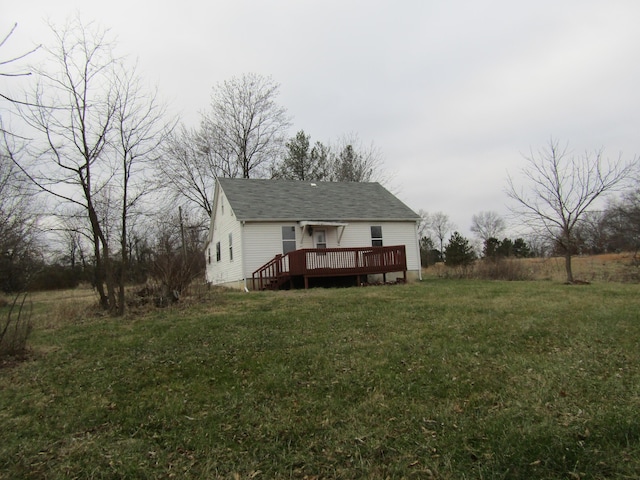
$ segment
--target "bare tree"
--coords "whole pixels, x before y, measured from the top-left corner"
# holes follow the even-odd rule
[[[431,232],[430,233],[431,216],[428,211],[419,208],[418,213],[420,217],[420,222],[418,226],[418,234],[420,239],[430,236]]]
[[[201,223],[206,222],[212,213],[214,184],[217,177],[262,177],[272,175],[276,170],[276,161],[282,156],[287,129],[290,123],[285,109],[276,103],[279,86],[269,78],[253,74],[246,74],[239,78],[233,78],[218,85],[213,89],[210,108],[202,116],[200,126],[196,129],[189,129],[183,125],[173,131],[165,143],[163,154],[157,161],[158,182],[170,195],[174,202],[191,205],[203,214],[198,217]]]
[[[433,231],[431,230],[432,220],[431,213],[421,208],[418,212],[420,219],[417,231],[420,244],[421,263],[424,268],[443,260],[443,254],[442,250],[437,250],[433,237]]]
[[[266,176],[273,170],[272,165],[281,157],[290,120],[285,109],[276,103],[279,87],[271,78],[253,74],[246,74],[238,78],[233,78],[220,84],[213,90],[210,111],[203,116],[203,133],[208,138],[212,156],[217,158],[216,164],[229,166],[229,176],[241,176],[245,178]]]
[[[499,237],[504,231],[506,227],[504,219],[497,213],[493,211],[482,211],[472,216],[472,223],[470,229],[478,238],[484,242],[490,238],[494,238],[499,239]]]
[[[118,64],[104,30],[91,31],[92,25],[85,26],[77,18],[60,29],[50,24],[55,41],[43,49],[56,67],[37,69],[38,83],[32,92],[28,106],[22,110],[22,116],[35,132],[37,140],[32,142],[30,155],[18,163],[34,184],[60,201],[72,203],[82,208],[90,223],[96,268],[96,286],[102,307],[115,312],[116,298],[108,238],[96,204],[97,196],[104,191],[114,174],[116,165],[106,154],[117,105],[117,95],[113,79],[114,70]]]
[[[35,200],[24,183],[25,179],[12,160],[15,151],[14,136],[3,129],[0,132],[0,290],[11,292],[23,290],[27,287],[30,275],[34,272],[39,254],[39,229],[37,223],[39,217],[36,210]]]
[[[150,266],[150,277],[157,282],[156,288],[150,293],[156,295],[156,304],[161,305],[178,300],[183,292],[188,288],[192,281],[203,274],[205,266],[205,258],[202,254],[205,234],[198,223],[193,223],[189,214],[180,210],[176,212],[165,212],[163,219],[157,219],[155,226],[150,226],[147,233],[151,232],[154,245]]]
[[[114,150],[119,157],[120,163],[118,171],[120,212],[119,225],[120,261],[120,273],[118,281],[118,315],[125,314],[125,284],[128,274],[128,226],[132,213],[144,196],[149,193],[151,186],[147,175],[143,175],[149,164],[158,158],[161,144],[173,127],[173,123],[165,123],[166,109],[157,99],[157,93],[150,95],[145,93],[134,70],[131,69],[117,77],[118,99],[114,119]]]
[[[557,141],[551,139],[547,147],[526,157],[526,167],[521,171],[528,186],[526,190],[517,187],[511,176],[508,177],[507,194],[516,203],[512,210],[535,231],[546,234],[564,253],[567,282],[574,282],[571,260],[576,250],[576,227],[597,200],[620,188],[628,178],[632,170],[639,163],[636,158],[629,162],[624,162],[621,157],[614,161],[607,161],[603,156],[602,150],[576,157],[567,150],[567,146],[561,147]]]
[[[169,193],[174,203],[181,203],[185,201],[201,211],[206,218],[210,218],[213,208],[213,193],[215,179],[219,176],[225,177],[233,176],[233,172],[224,168],[227,164],[221,165],[217,160],[211,140],[199,131],[188,129],[183,125],[174,130],[168,137],[163,148],[163,155],[154,163],[158,172],[157,177],[159,186]]]
[[[143,97],[134,77],[128,73],[123,60],[114,56],[114,44],[107,31],[91,23],[85,24],[79,19],[73,19],[60,28],[50,24],[54,39],[44,50],[50,62],[35,71],[38,81],[29,98],[28,105],[21,108],[22,117],[33,130],[34,141],[30,142],[30,153],[14,160],[35,185],[58,201],[54,208],[71,205],[81,210],[89,225],[95,265],[95,286],[103,308],[115,314],[119,312],[116,271],[113,261],[114,241],[119,226],[116,212],[122,212],[121,220],[125,223],[131,207],[141,192],[131,193],[133,169],[139,159],[148,157],[157,144],[157,123],[160,113],[153,97]]]
[[[586,253],[595,254],[606,252],[608,244],[607,214],[603,211],[592,210],[585,213],[576,226],[575,232],[579,250]]]
[[[550,238],[546,235],[541,235],[536,232],[530,231],[526,236],[526,244],[530,247],[531,256],[536,257],[544,257],[549,256],[552,252],[553,247],[550,243]]]
[[[428,229],[439,241],[441,255],[444,255],[443,244],[444,240],[450,232],[452,232],[456,228],[454,223],[451,222],[448,216],[442,212],[436,212],[430,216],[430,221]]]
[[[621,198],[611,203],[605,211],[603,220],[606,230],[608,244],[610,248],[629,250],[634,252],[634,262],[638,264],[638,253],[640,250],[640,181],[637,186],[629,191],[625,192]]]
[[[87,276],[90,269],[91,261],[89,255],[92,239],[91,230],[83,210],[74,207],[60,211],[57,216],[57,221],[58,225],[54,228],[50,229],[57,239],[58,247],[59,252],[65,263],[74,271],[79,271],[81,277],[86,280],[90,280]]]

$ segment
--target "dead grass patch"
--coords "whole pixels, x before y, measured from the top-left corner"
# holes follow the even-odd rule
[[[34,306],[33,316],[34,328],[43,330],[56,329],[67,325],[84,323],[101,315],[102,313],[98,306],[98,298],[96,294],[92,289],[79,287],[80,288],[58,291],[38,292],[34,292],[31,296]]]

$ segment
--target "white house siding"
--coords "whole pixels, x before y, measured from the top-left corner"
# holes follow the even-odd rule
[[[218,189],[215,205],[214,223],[211,233],[211,240],[205,253],[206,257],[206,278],[208,282],[216,285],[223,284],[229,284],[242,281],[244,277],[242,273],[242,261],[243,257],[241,224],[237,220],[222,192]],[[229,243],[229,233],[232,233],[233,253],[233,259],[230,258]],[[216,242],[220,242],[221,258],[217,262],[216,255]]]
[[[415,222],[352,222],[346,227],[339,246],[343,248],[356,247],[362,247],[371,245],[371,226],[382,226],[382,244],[385,246],[400,245],[406,245],[407,264],[408,276],[411,281],[420,278],[420,258],[417,245],[417,239],[416,226]],[[394,275],[387,275],[387,280],[393,280],[397,277],[401,277],[402,273]],[[375,275],[370,281],[379,281],[383,275]]]
[[[420,268],[420,261],[417,246],[416,226],[414,222],[352,222],[346,227],[339,246],[343,248],[371,246],[371,226],[382,226],[382,238],[384,246],[402,245],[406,245],[407,265],[407,270],[419,272]]]
[[[274,222],[267,222],[255,223],[249,222],[244,225],[245,271],[246,278],[251,279],[254,271],[261,267],[275,257],[275,255],[283,253],[282,230],[282,226],[296,226],[296,248],[310,248],[311,243],[307,241],[306,245],[300,247],[301,235],[296,222],[286,222],[282,223]]]

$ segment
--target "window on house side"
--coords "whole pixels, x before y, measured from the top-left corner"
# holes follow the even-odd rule
[[[208,260],[208,264],[211,264],[211,250],[212,249],[208,248],[208,257],[207,255]]]
[[[380,247],[383,246],[382,231],[382,227],[380,226],[371,226],[371,238],[372,246],[376,247]]]
[[[228,237],[229,241],[229,256],[230,260],[233,260],[233,244],[232,235],[230,232]]]
[[[286,254],[292,251],[296,251],[296,243],[295,226],[283,226],[282,229],[283,254]]]
[[[216,260],[218,263],[221,259],[221,247],[220,242],[217,242],[216,245]]]

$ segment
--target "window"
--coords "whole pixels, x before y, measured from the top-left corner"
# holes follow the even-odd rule
[[[230,260],[233,260],[233,244],[232,235],[230,232],[228,237],[229,241],[229,256]]]
[[[216,260],[218,263],[221,259],[221,247],[220,242],[217,242],[216,245]]]
[[[295,250],[296,250],[296,245],[295,226],[282,226],[283,255]]]
[[[376,247],[380,247],[383,246],[382,233],[382,227],[380,226],[371,226],[371,238],[372,246]]]
[[[208,260],[208,264],[211,264],[211,250],[212,249],[208,248],[208,254],[207,256]]]

